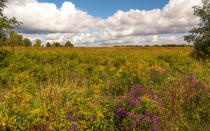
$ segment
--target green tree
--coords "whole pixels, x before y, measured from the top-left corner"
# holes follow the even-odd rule
[[[36,41],[34,45],[36,47],[41,47],[41,40],[40,39],[36,39]]]
[[[47,42],[46,47],[51,47],[51,46],[50,42]]]
[[[24,36],[20,35],[13,30],[11,30],[9,31],[9,35],[10,36],[6,37],[6,39],[4,43],[6,43],[3,45],[10,46],[11,46],[13,55],[14,53],[14,47],[17,46],[23,46],[23,37]]]
[[[14,18],[9,18],[6,16],[4,16],[3,11],[6,6],[6,4],[7,0],[0,0],[0,48],[6,40],[6,37],[9,31],[15,27],[20,25],[22,23],[20,22],[19,22],[15,19],[17,18],[12,17]]]
[[[61,43],[59,42],[53,42],[53,47],[60,47],[61,45]]]
[[[65,44],[66,47],[73,47],[74,45],[69,41],[68,40]]]
[[[190,31],[190,35],[184,37],[184,39],[188,42],[193,42],[194,46],[193,56],[199,59],[200,58],[202,58],[204,60],[210,57],[210,4],[209,0],[202,0],[202,6],[194,6],[194,15],[199,16],[201,19],[201,23],[200,21],[199,27],[195,28],[194,29]]]
[[[23,40],[23,45],[27,47],[28,47],[32,46],[32,42],[29,40],[31,39],[25,38]]]
[[[12,30],[9,32],[9,37],[7,37],[7,42],[6,42],[8,46],[23,46],[23,36],[18,34],[16,31]]]

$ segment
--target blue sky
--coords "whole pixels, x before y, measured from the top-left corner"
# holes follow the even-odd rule
[[[106,18],[113,15],[116,11],[120,10],[124,11],[128,11],[131,9],[146,10],[150,10],[158,8],[161,9],[170,1],[168,0],[39,0],[39,2],[42,2],[55,3],[59,9],[61,7],[64,1],[69,1],[76,5],[76,7],[84,11],[89,12],[87,13],[96,17]]]
[[[5,12],[7,16],[15,17],[23,23],[17,30],[20,33],[34,41],[38,38],[41,38],[43,44],[50,42],[58,41],[64,44],[66,41],[70,41],[76,46],[106,46],[130,44],[131,45],[138,45],[169,44],[181,44],[186,43],[183,38],[183,36],[199,24],[199,18],[193,15],[193,6],[201,4],[201,0],[8,0],[8,4]]]

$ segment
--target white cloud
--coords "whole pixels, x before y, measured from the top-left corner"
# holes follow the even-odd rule
[[[193,11],[192,6],[200,4],[202,0],[170,0],[168,4],[162,9],[155,9],[147,11],[143,10],[132,10],[125,12],[120,10],[116,12],[113,16],[111,16],[106,19],[97,18],[88,14],[80,9],[76,8],[74,4],[70,2],[64,2],[61,8],[57,8],[55,4],[51,3],[41,3],[36,0],[8,0],[8,7],[5,11],[6,15],[15,17],[24,23],[18,30],[26,36],[31,36],[32,39],[40,34],[44,42],[49,41],[56,41],[65,42],[68,40],[70,40],[78,45],[86,45],[93,46],[121,44],[148,44],[177,43],[184,43],[182,36],[172,35],[163,37],[158,34],[172,34],[185,33],[194,27],[199,23],[199,18],[193,15]]]
[[[189,31],[191,29],[196,25],[198,24],[199,20],[200,19],[193,15],[193,11],[192,7],[200,3],[200,0],[170,0],[170,1],[162,10],[158,9],[154,9],[149,11],[139,10],[135,10],[131,9],[130,11],[126,12],[120,11],[116,12],[113,16],[110,17],[105,21],[109,24],[108,29],[111,35],[117,36],[140,35],[149,35],[164,34],[185,33]]]
[[[101,20],[99,18],[95,18],[92,16],[87,14],[87,13],[76,8],[74,4],[70,2],[64,2],[61,8],[59,9],[57,8],[55,4],[49,3],[39,3],[38,1],[34,0],[9,0],[8,7],[7,9],[6,7],[5,13],[9,16],[13,16],[25,23],[21,26],[22,30],[22,31],[31,33],[50,32],[87,32],[90,28],[95,29],[98,27],[94,24]]]

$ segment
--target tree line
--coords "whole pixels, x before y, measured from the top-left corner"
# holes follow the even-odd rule
[[[40,39],[36,39],[35,44],[32,44],[32,41],[28,38],[23,38],[23,35],[18,34],[16,31],[12,30],[10,30],[8,34],[8,36],[7,34],[4,38],[4,42],[2,39],[1,46],[15,46],[30,47],[34,46],[35,47],[42,47],[45,45],[42,45],[42,43]],[[61,42],[51,42],[53,43],[47,42],[48,43],[44,46],[49,47],[59,47],[63,46],[68,47],[73,47],[74,45],[69,41],[68,41],[64,44],[59,43]]]
[[[112,47],[193,47],[193,45],[181,44],[167,44],[161,45],[155,44],[157,45],[117,45]]]
[[[188,42],[194,43],[193,44],[194,49],[192,55],[192,56],[198,59],[209,59],[210,57],[210,11],[209,13],[210,8],[210,4],[209,0],[202,0],[202,5],[200,6],[194,6],[194,15],[200,17],[200,25],[189,32],[189,35],[185,36],[184,39]],[[0,51],[2,50],[2,46],[11,46],[14,52],[14,46],[32,46],[32,44],[28,38],[23,38],[23,36],[16,33],[13,29],[23,23],[17,21],[16,18],[9,18],[3,14],[3,11],[6,6],[6,4],[7,0],[0,0]],[[61,43],[57,42],[53,42],[52,44],[47,42],[46,46],[49,47],[53,46],[55,47],[62,46]],[[37,39],[35,44],[33,45],[36,46],[41,46],[41,40]],[[73,44],[72,43],[68,41],[65,45],[66,46],[73,46]]]

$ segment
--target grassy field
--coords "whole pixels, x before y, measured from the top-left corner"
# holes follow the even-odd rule
[[[190,57],[192,48],[142,47],[122,47],[78,48],[15,48],[15,55],[8,52],[0,54],[0,130],[190,130],[210,130],[209,125],[209,108],[210,62],[208,59],[205,64]]]

